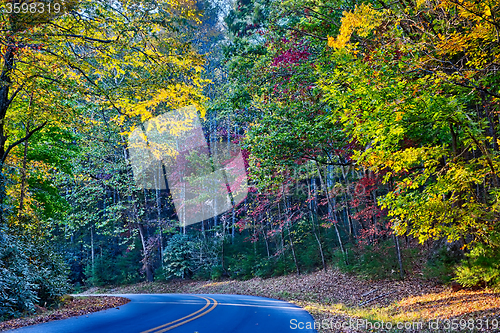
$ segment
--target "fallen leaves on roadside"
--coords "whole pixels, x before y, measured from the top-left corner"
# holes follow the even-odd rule
[[[459,316],[476,314],[481,313],[498,312],[500,305],[500,293],[495,293],[487,290],[477,291],[469,291],[463,290],[456,292],[452,292],[448,290],[438,293],[434,293],[418,296],[406,298],[399,302],[398,312],[410,313],[415,312],[421,319],[432,319],[437,318],[444,319],[448,319]]]
[[[94,296],[90,297],[75,297],[61,308],[57,310],[50,310],[34,316],[14,319],[8,321],[0,322],[0,331],[3,331],[17,328],[27,326],[43,323],[55,320],[65,319],[71,317],[89,314],[90,313],[120,306],[129,302],[128,299],[121,297],[115,297]]]

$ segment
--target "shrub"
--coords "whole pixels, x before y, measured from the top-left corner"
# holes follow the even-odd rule
[[[168,242],[163,252],[164,268],[166,279],[176,278],[189,278],[192,274],[192,268],[193,264],[192,259],[192,246],[190,237],[184,234],[175,234]]]
[[[215,265],[217,266],[213,266],[210,272],[210,279],[213,280],[220,280],[224,274],[224,273],[223,269],[221,265]]]
[[[0,231],[0,319],[4,320],[19,316],[24,313],[34,312],[36,303],[47,306],[54,305],[60,300],[59,296],[67,292],[69,288],[67,277],[67,268],[62,257],[56,254],[45,244],[31,244],[19,238]]]
[[[349,265],[345,264],[344,256],[340,250],[335,251],[333,255],[333,264],[338,267],[343,271],[357,274],[368,279],[400,278],[398,260],[394,243],[392,239],[387,239],[375,245],[355,246],[347,247]],[[417,249],[411,248],[405,248],[401,247],[403,266],[404,271],[408,274],[411,270],[413,261],[417,255]]]
[[[33,256],[38,258],[36,265],[37,274],[34,277],[34,281],[38,286],[37,295],[39,299],[39,304],[45,306],[57,305],[60,301],[60,296],[67,293],[70,289],[68,277],[69,269],[63,257],[48,247],[42,246]]]
[[[34,312],[34,306],[39,299],[36,292],[37,286],[34,280],[33,270],[26,255],[26,247],[13,237],[0,232],[0,319],[5,320],[10,318],[19,316],[24,312]]]
[[[115,249],[106,249],[102,250],[101,254],[97,255],[94,260],[94,269],[90,262],[84,267],[85,284],[92,286],[117,285],[132,284],[141,281],[142,277],[140,271],[140,263],[142,258],[141,251],[137,248],[133,248],[135,249],[123,251],[121,255],[119,251],[112,251]]]
[[[89,285],[94,286],[99,286],[110,285],[115,284],[117,275],[115,268],[114,260],[106,254],[104,254],[95,257],[93,265],[90,263],[86,266],[84,271],[86,278],[85,282]]]
[[[491,237],[493,241],[488,244],[477,244],[466,257],[456,269],[456,277],[454,280],[465,287],[482,286],[492,287],[496,289],[500,289],[500,238],[498,234]]]
[[[222,268],[222,261],[223,237],[209,237],[205,238],[200,235],[197,237],[193,237],[190,242],[191,250],[191,259],[193,275],[192,279],[203,280],[215,280],[219,279],[224,275],[224,271]]]
[[[116,260],[116,279],[114,283],[119,285],[128,284],[133,284],[142,281],[143,277],[140,272],[140,264],[142,257],[140,250],[136,248],[132,251],[126,252],[119,256]]]
[[[458,263],[460,261],[454,253],[448,250],[446,246],[441,246],[429,259],[423,268],[423,274],[424,278],[429,279],[435,279],[442,283],[448,283],[452,280],[454,273],[455,267]]]

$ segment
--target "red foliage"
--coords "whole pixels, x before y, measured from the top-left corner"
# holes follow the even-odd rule
[[[357,208],[357,212],[351,216],[353,219],[358,221],[361,226],[358,239],[362,243],[376,242],[380,238],[390,235],[391,231],[389,223],[384,218],[386,214],[378,205],[376,201],[376,192],[380,185],[380,176],[369,173],[359,180],[354,184],[353,198],[350,203],[352,208]]]
[[[271,66],[276,67],[287,67],[298,64],[308,59],[311,54],[308,50],[307,46],[303,47],[299,44],[292,44],[290,49],[283,52],[274,58]],[[291,42],[284,38],[283,37],[282,42],[286,44]]]

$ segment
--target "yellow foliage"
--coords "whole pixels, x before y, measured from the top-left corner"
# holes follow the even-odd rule
[[[340,49],[345,47],[350,40],[351,36],[355,32],[362,37],[367,37],[372,30],[379,26],[381,17],[383,16],[383,12],[375,10],[370,4],[361,4],[360,6],[356,6],[353,12],[344,11],[341,21],[341,26],[339,34],[336,38],[328,36],[328,46],[333,48]]]
[[[465,28],[460,30],[448,33],[444,36],[439,33],[436,45],[436,50],[438,55],[454,55],[461,52],[468,54],[468,59],[467,66],[475,68],[484,67],[489,63],[498,61],[499,57],[498,50],[485,51],[485,46],[498,43],[498,30],[494,12],[498,10],[498,3],[494,8],[486,2],[470,1],[461,1],[458,3],[454,0],[441,0],[435,8],[442,10],[450,16],[457,16],[456,21]]]
[[[0,121],[4,124],[0,134],[6,138],[6,147],[23,136],[26,129],[20,125],[30,123],[31,129],[44,123],[52,127],[63,128],[70,123],[73,128],[84,133],[94,130],[100,122],[90,117],[79,117],[84,107],[100,112],[107,107],[117,113],[114,121],[123,126],[130,117],[144,122],[167,110],[193,104],[204,115],[202,88],[207,81],[201,78],[203,59],[195,50],[186,47],[185,36],[174,27],[180,18],[200,22],[195,0],[176,0],[140,1],[128,0],[118,1],[116,7],[104,2],[85,0],[66,0],[66,7],[71,6],[72,12],[64,11],[57,15],[35,17],[32,13],[29,20],[21,21],[28,16],[6,14],[4,1],[0,3],[0,52],[4,56],[14,43],[14,65],[10,71],[4,66],[4,74],[9,80],[12,102]],[[39,201],[25,181],[23,188],[23,214],[10,214],[11,223],[20,223],[21,218],[36,222],[37,215],[45,203]],[[21,192],[21,176],[13,172],[6,187],[7,201],[15,208],[19,207]],[[44,180],[51,180],[54,174],[49,163],[30,161],[26,170]],[[6,162],[12,170],[20,170],[20,145],[12,150]],[[82,181],[89,180],[88,176],[78,175]],[[123,134],[129,133],[128,127],[122,126]],[[92,15],[73,15],[78,12]],[[157,9],[147,8],[153,4]]]

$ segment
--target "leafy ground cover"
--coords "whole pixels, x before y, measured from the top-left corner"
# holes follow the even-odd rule
[[[328,269],[305,275],[289,275],[266,279],[256,278],[244,281],[231,280],[221,281],[190,281],[180,280],[165,282],[143,283],[120,287],[92,288],[85,293],[167,293],[242,294],[269,297],[288,301],[303,307],[311,313],[319,327],[319,332],[461,332],[500,332],[500,293],[489,290],[469,290],[465,289],[454,291],[449,287],[416,278],[408,278],[404,281],[384,280],[373,281],[360,279],[350,274],[345,274],[335,269]],[[343,328],[334,328],[343,323],[352,323]],[[384,322],[385,328],[375,329]],[[398,324],[403,326],[401,330],[396,329]],[[393,329],[386,329],[389,322]],[[370,331],[370,322],[375,328]]]
[[[37,307],[37,314],[29,317],[13,319],[8,321],[0,322],[0,331],[4,331],[21,327],[44,323],[48,321],[65,319],[70,317],[83,315],[115,307],[118,307],[129,302],[128,299],[121,297],[102,297],[96,296],[94,297],[78,297],[68,299],[61,308],[54,310],[48,310],[42,307]]]

